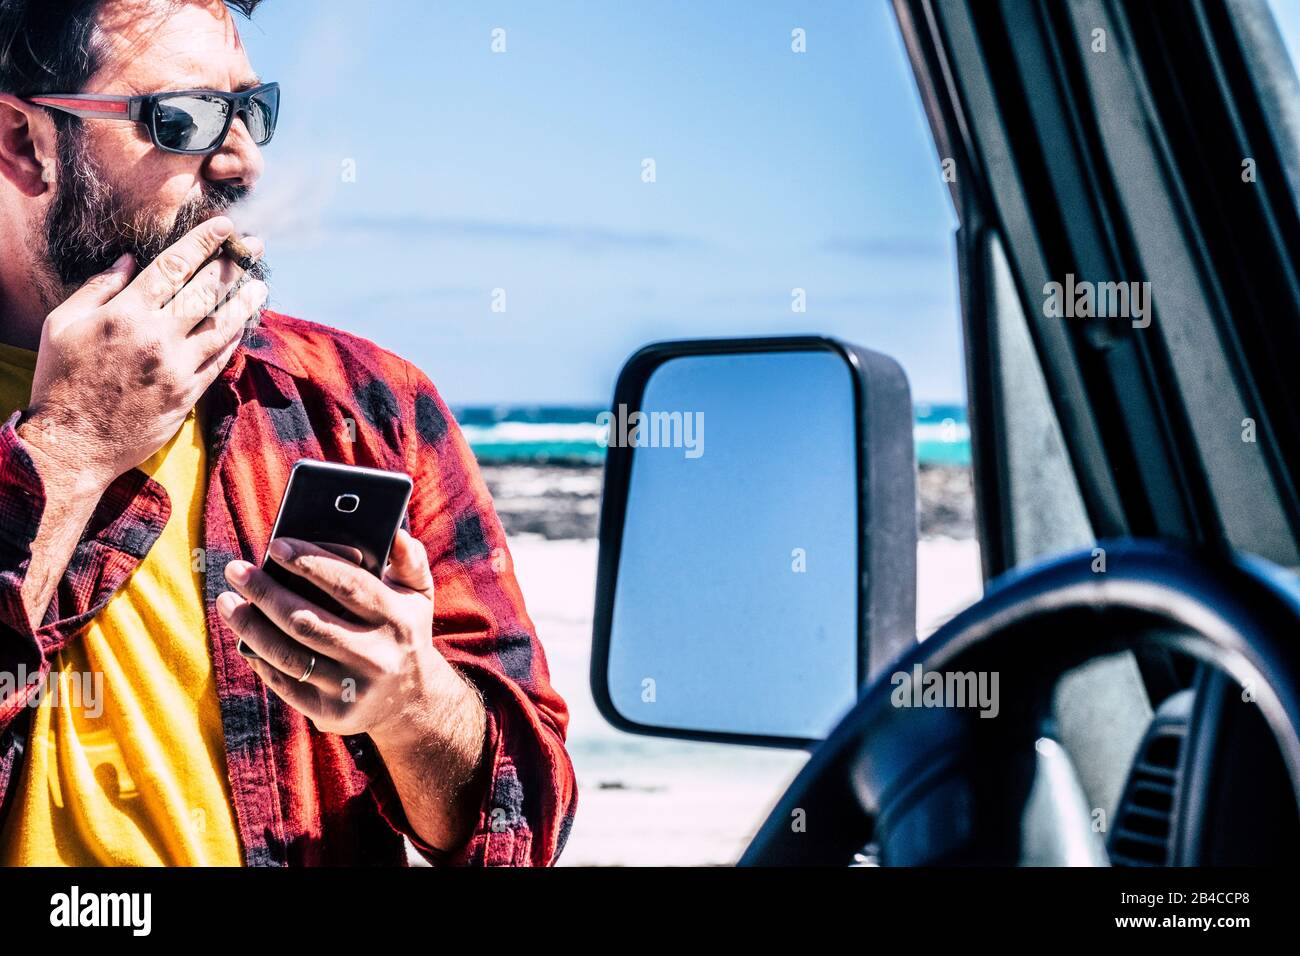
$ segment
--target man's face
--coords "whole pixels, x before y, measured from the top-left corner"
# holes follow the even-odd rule
[[[207,156],[169,154],[154,147],[143,124],[92,119],[82,120],[69,135],[60,135],[55,196],[40,225],[46,241],[48,274],[40,285],[51,309],[94,274],[107,269],[123,252],[132,252],[141,268],[197,224],[222,212],[249,193],[262,171],[262,157],[240,118],[236,118],[221,149]],[[229,91],[257,83],[229,10],[217,0],[106,0],[99,10],[98,24],[103,43],[102,66],[81,92],[135,96],[168,90],[206,88]],[[259,262],[249,277],[263,277]]]

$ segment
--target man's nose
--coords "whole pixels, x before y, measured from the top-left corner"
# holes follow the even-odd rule
[[[205,177],[210,181],[223,182],[251,187],[260,177],[265,166],[261,151],[249,134],[242,115],[235,117],[223,145],[208,157],[203,169]]]

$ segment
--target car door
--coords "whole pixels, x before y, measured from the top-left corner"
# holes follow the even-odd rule
[[[1158,537],[1227,553],[1249,551],[1291,568],[1297,564],[1297,392],[1284,359],[1298,344],[1293,128],[1275,121],[1275,103],[1297,103],[1295,76],[1264,2],[1192,2],[1178,7],[1122,2],[899,2],[895,7],[960,218],[958,241],[977,503],[986,578],[1098,538]],[[1073,739],[1086,789],[1113,809],[1144,713],[1192,681],[1187,664],[1158,649],[1138,649],[1129,668],[1112,662],[1078,678],[1060,706],[1063,732]],[[1117,712],[1125,733],[1103,732]]]
[[[1024,535],[1035,497],[1018,486],[1035,479],[1018,456],[1028,444],[1024,431],[1040,427],[1010,386],[1017,358],[1000,333],[998,312],[1019,308],[1088,521],[1097,537],[1139,535],[1255,553],[1288,567],[1297,565],[1296,467],[1300,453],[1300,398],[1288,365],[1300,338],[1300,293],[1294,256],[1300,234],[1292,185],[1295,151],[1289,129],[1270,121],[1261,92],[1295,99],[1295,80],[1263,2],[1190,2],[1175,16],[1159,4],[1089,1],[1067,3],[898,0],[896,10],[961,219],[959,245],[983,552],[989,575],[1017,566],[1057,546],[1048,531]],[[1085,286],[1148,291],[1149,311],[1107,316],[1096,302],[1090,315],[1057,308],[1050,290]],[[1071,484],[1041,488],[1053,510],[1070,511]],[[1272,74],[1263,79],[1248,62],[1263,55],[1274,59]],[[1009,282],[996,281],[1004,258]]]

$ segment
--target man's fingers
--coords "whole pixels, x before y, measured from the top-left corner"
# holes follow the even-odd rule
[[[180,328],[192,335],[201,333],[212,327],[212,315],[218,306],[232,299],[232,293],[245,274],[245,270],[232,259],[222,253],[205,263],[167,305],[164,310],[173,317]],[[248,236],[242,240],[255,260],[260,258],[265,247],[259,238]]]
[[[198,334],[212,325],[209,320],[217,308],[230,297],[233,290],[244,274],[240,267],[225,257],[220,257],[202,266],[162,310],[163,314],[170,317],[179,331],[185,333]]]
[[[218,248],[225,239],[234,233],[234,225],[228,217],[217,216],[200,224],[162,253],[139,274],[129,287],[147,307],[158,309],[169,302]]]
[[[125,253],[106,270],[91,277],[62,304],[60,308],[73,308],[69,314],[87,312],[105,304],[127,287],[135,267],[135,260],[131,253]]]
[[[399,529],[395,537],[384,579],[390,586],[405,588],[424,594],[432,601],[434,597],[434,585],[426,550],[421,542],[416,539],[404,529]]]
[[[232,592],[225,592],[217,598],[217,609],[243,644],[270,666],[296,680],[310,671],[305,682],[328,694],[337,694],[342,686],[343,675],[338,664],[323,654],[312,650],[292,639],[277,628],[252,604]]]
[[[206,360],[197,369],[194,376],[194,401],[197,402],[202,395],[217,377],[229,362],[241,342],[243,337],[242,332],[238,335],[234,336],[228,344],[217,353]]]
[[[363,558],[362,552],[357,548],[333,543],[317,542],[317,546],[355,565],[361,566]]]
[[[258,608],[274,626],[312,651],[326,656],[347,666],[360,664],[360,659],[350,647],[359,634],[368,633],[368,629],[361,630],[288,590],[274,580],[263,570],[240,560],[229,564],[226,569],[226,579],[239,594]]]
[[[315,585],[337,600],[342,606],[365,622],[372,624],[385,624],[394,617],[389,602],[389,593],[383,582],[367,571],[314,544],[296,539],[282,537],[273,541],[268,551],[270,559]]]
[[[270,666],[264,661],[249,659],[248,664],[270,689],[286,703],[316,723],[324,719],[326,711],[325,694],[307,682],[299,682]]]
[[[265,283],[258,280],[250,280],[223,303],[189,335],[188,340],[195,351],[194,360],[196,367],[202,366],[213,356],[223,351],[233,339],[237,340],[247,322],[261,307],[268,295],[268,289]]]

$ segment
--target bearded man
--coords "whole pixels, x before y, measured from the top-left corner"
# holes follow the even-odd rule
[[[430,863],[550,865],[563,847],[576,802],[573,769],[564,745],[567,720],[513,574],[502,528],[464,437],[433,384],[408,362],[348,334],[267,311],[263,241],[239,236],[253,259],[220,254],[235,228],[225,212],[254,189],[278,117],[280,89],[254,74],[231,11],[251,16],[257,0],[0,0],[0,541],[0,860],[9,865],[292,865],[405,863],[407,842]],[[259,567],[290,467],[301,457],[403,471],[415,480],[408,513],[382,581],[331,550],[291,539],[268,557],[327,593],[351,613],[340,617],[281,586]]]

